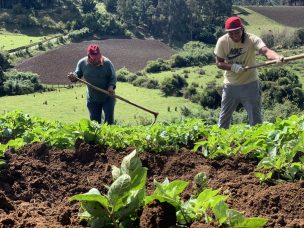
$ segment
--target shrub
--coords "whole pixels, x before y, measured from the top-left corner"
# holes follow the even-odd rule
[[[43,90],[43,86],[40,84],[38,75],[30,72],[19,72],[15,70],[12,71],[4,73],[4,79],[3,83],[0,83],[0,87],[1,95],[17,95],[33,93],[34,92]]]
[[[147,77],[137,77],[136,79],[132,81],[132,84],[135,86],[142,87],[150,89],[157,89],[159,85],[157,80],[150,79]]]
[[[76,42],[88,37],[91,35],[90,30],[86,27],[83,28],[78,30],[71,31],[69,34],[69,38],[74,42]]]
[[[213,49],[205,44],[202,43],[197,41],[192,41],[185,44],[182,51],[175,55],[171,58],[171,66],[174,67],[179,67],[196,66],[205,65],[209,64],[214,61],[213,50]]]
[[[192,97],[197,94],[197,88],[196,90],[195,86],[191,85],[190,87],[187,87],[184,91],[183,97],[187,99],[190,99],[190,101]]]
[[[261,37],[261,39],[265,42],[266,46],[270,48],[274,47],[275,43],[275,38],[272,32],[270,31],[268,32],[262,32]]]
[[[137,78],[135,74],[131,72],[125,67],[124,67],[120,69],[116,72],[117,80],[117,81],[126,82],[130,82]],[[130,80],[131,79],[133,80]]]
[[[5,70],[10,67],[9,59],[9,55],[7,51],[4,51],[0,50],[0,71],[3,70]]]
[[[163,71],[169,70],[171,69],[170,64],[166,61],[162,59],[159,58],[156,60],[149,61],[145,69],[146,72],[149,73],[155,73]]]
[[[277,31],[272,31],[270,30],[266,32],[262,32],[262,33],[261,37],[268,47],[275,47],[288,48],[296,46],[299,44],[299,38],[297,32],[292,29],[283,29],[285,30]]]
[[[304,43],[304,28],[300,28],[302,29],[298,29],[295,33],[298,38],[300,46],[301,45],[303,45]]]
[[[161,90],[165,96],[181,96],[182,94],[182,89],[186,86],[188,85],[186,80],[182,77],[179,75],[173,75],[173,77],[171,78],[165,78],[165,79],[161,84]]]
[[[200,102],[201,106],[213,109],[220,107],[221,101],[221,94],[219,93],[219,89],[216,84],[215,82],[212,82],[207,84],[207,87],[201,95],[200,100]]]
[[[293,73],[292,72],[282,68],[271,68],[273,69],[263,71],[260,75],[261,81],[261,88],[263,92],[263,102],[265,106],[269,108],[273,107],[277,103],[282,103],[286,101],[290,101],[302,109],[304,108],[304,93],[302,89],[302,86],[299,81],[298,76]]]

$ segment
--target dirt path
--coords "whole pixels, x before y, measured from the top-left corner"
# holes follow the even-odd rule
[[[69,203],[68,198],[76,194],[87,192],[90,188],[95,187],[105,194],[106,190],[104,184],[111,184],[111,165],[119,166],[123,157],[131,152],[134,148],[129,148],[123,151],[117,151],[100,147],[77,142],[74,150],[56,150],[50,149],[43,143],[37,143],[27,146],[16,152],[5,154],[9,162],[6,168],[0,171],[0,227],[82,227],[86,225],[80,223],[77,217],[78,203]],[[247,216],[261,216],[269,219],[268,227],[304,227],[304,181],[294,182],[285,182],[275,185],[260,184],[255,178],[253,172],[257,162],[242,157],[213,161],[206,159],[198,154],[194,154],[185,149],[179,151],[159,154],[144,153],[140,155],[143,165],[148,168],[148,180],[147,189],[150,194],[153,190],[153,178],[162,181],[167,177],[171,181],[176,179],[191,181],[194,175],[203,171],[209,176],[208,186],[215,189],[221,189],[221,193],[230,194],[228,202],[231,208],[241,211]],[[189,198],[193,190],[191,184],[181,196],[185,199]],[[190,227],[207,227],[202,223],[195,223]],[[141,224],[148,224],[150,219],[145,213],[146,223]]]

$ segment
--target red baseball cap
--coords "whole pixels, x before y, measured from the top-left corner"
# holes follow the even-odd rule
[[[98,45],[96,44],[90,44],[87,49],[87,54],[90,55],[97,55],[101,54],[100,51],[100,49]]]
[[[231,16],[233,17],[230,17],[226,20],[225,25],[225,31],[227,32],[236,30],[242,28],[243,26],[241,22],[241,19],[240,18],[236,16]]]

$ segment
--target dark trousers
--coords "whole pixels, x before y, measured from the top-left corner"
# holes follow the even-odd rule
[[[87,107],[89,112],[90,120],[92,121],[94,120],[101,124],[102,116],[102,110],[104,113],[104,122],[110,125],[114,123],[114,116],[115,98],[113,97],[108,97],[106,101],[101,103],[97,102],[92,102],[88,101],[87,103]]]

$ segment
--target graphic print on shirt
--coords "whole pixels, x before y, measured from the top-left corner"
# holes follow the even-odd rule
[[[245,52],[244,50],[242,53],[243,48],[232,48],[229,53],[227,57],[228,60],[231,60],[236,58],[244,54]]]

